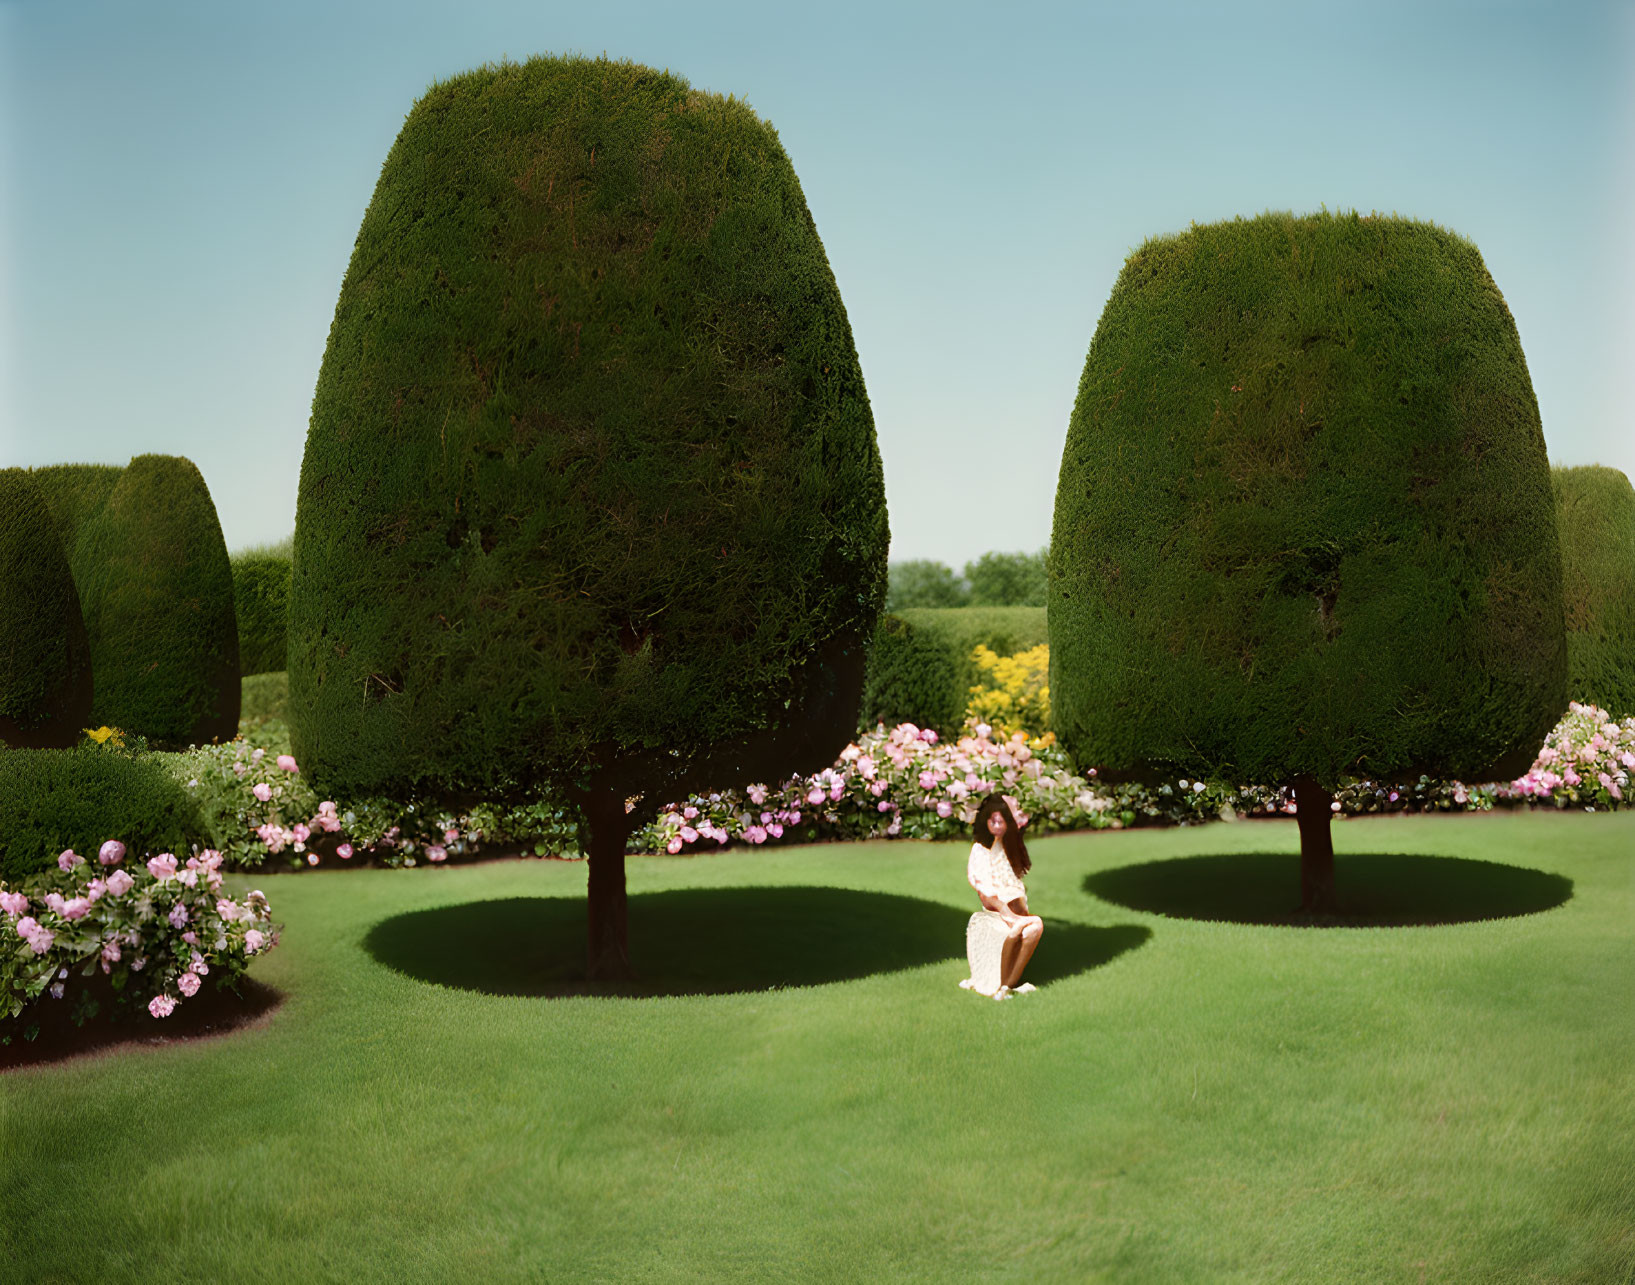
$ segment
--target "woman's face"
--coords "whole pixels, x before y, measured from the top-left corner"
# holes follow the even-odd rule
[[[990,834],[996,837],[1003,836],[1007,828],[1006,820],[1003,812],[996,810],[987,816],[987,827]]]

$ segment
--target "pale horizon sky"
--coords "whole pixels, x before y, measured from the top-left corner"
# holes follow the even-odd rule
[[[1517,319],[1554,464],[1607,463],[1635,477],[1635,420],[1627,402],[1635,343],[1635,1],[1526,3],[1216,4],[935,5],[837,3],[820,11],[744,3],[312,2],[243,6],[169,0],[0,0],[0,466],[123,461],[145,451],[187,455],[207,478],[232,550],[289,535],[311,400],[343,273],[381,165],[406,113],[431,82],[503,57],[601,52],[676,71],[701,89],[740,96],[779,129],[822,237],[853,326],[885,465],[895,559],[936,558],[956,567],[988,550],[1035,550],[1047,542],[1061,447],[1090,337],[1124,257],[1147,237],[1262,210],[1376,210],[1436,221],[1474,240]]]

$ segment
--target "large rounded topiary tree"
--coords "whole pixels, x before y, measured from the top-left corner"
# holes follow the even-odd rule
[[[77,593],[57,528],[37,483],[26,469],[0,469],[0,745],[35,748],[66,747],[77,742],[92,712],[93,680],[89,647]]]
[[[413,109],[385,163],[343,284],[315,396],[297,507],[288,638],[292,735],[304,772],[334,795],[416,791],[451,800],[554,789],[579,808],[590,862],[590,974],[613,977],[628,971],[623,863],[627,835],[651,810],[686,790],[780,775],[829,763],[854,730],[864,645],[883,598],[888,532],[874,428],[845,311],[797,179],[774,131],[742,102],[692,90],[682,79],[628,63],[544,58],[478,70],[433,86]]]
[[[1574,699],[1595,704],[1619,719],[1635,713],[1635,490],[1622,471],[1600,466],[1553,469],[1563,561],[1563,589],[1567,634],[1569,692]]]
[[[99,506],[81,524],[70,557],[89,639],[96,684],[92,720],[142,735],[161,749],[230,739],[236,734],[240,699],[238,648],[231,570],[217,512],[201,473],[191,461],[176,456],[146,455],[134,457]]]
[[[1124,265],[1091,343],[1065,445],[1054,517],[1049,602],[1053,720],[1064,746],[1108,775],[1198,775],[1295,786],[1301,831],[1304,905],[1320,910],[1333,902],[1330,793],[1343,776],[1391,779],[1422,772],[1474,781],[1520,774],[1567,703],[1566,659],[1555,514],[1538,412],[1514,323],[1475,246],[1443,229],[1406,219],[1327,215],[1236,220],[1145,243]]]

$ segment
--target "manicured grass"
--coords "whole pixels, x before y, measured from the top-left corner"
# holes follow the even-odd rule
[[[1293,821],[1037,839],[1030,899],[1047,920],[1033,995],[995,1004],[963,990],[963,845],[866,844],[630,861],[632,945],[651,989],[694,992],[646,998],[563,996],[582,946],[582,865],[517,861],[441,870],[328,871],[260,879],[287,934],[254,973],[289,996],[264,1025],[215,1040],[125,1050],[0,1076],[0,1205],[9,1277],[21,1280],[587,1280],[1626,1281],[1635,1267],[1635,816],[1536,815],[1369,819],[1336,825],[1341,894],[1394,867],[1361,853],[1425,854],[1532,868],[1557,879],[1507,881],[1555,905],[1524,916],[1413,928],[1285,927],[1176,918],[1099,899],[1086,889],[1115,868],[1208,855],[1211,879],[1297,849]],[[1164,906],[1163,880],[1150,868],[1121,887]],[[1480,901],[1479,867],[1453,881]],[[1189,914],[1184,865],[1171,908]]]

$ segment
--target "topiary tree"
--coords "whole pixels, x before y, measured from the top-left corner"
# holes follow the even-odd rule
[[[240,698],[238,648],[231,569],[217,513],[202,475],[189,460],[176,456],[146,455],[133,458],[101,504],[81,525],[70,559],[86,625],[96,681],[92,720],[144,736],[157,748],[182,748],[189,744],[231,739],[236,733]]]
[[[291,565],[289,558],[266,554],[248,554],[232,558],[231,565],[240,653],[240,669],[243,676],[282,671],[286,669],[286,618]]]
[[[1181,775],[1294,785],[1302,835],[1302,905],[1316,911],[1333,904],[1330,796],[1342,775],[1389,780],[1423,772],[1472,781],[1520,774],[1567,703],[1559,544],[1540,420],[1514,323],[1474,245],[1432,225],[1394,218],[1279,214],[1203,227],[1146,243],[1124,264],[1091,343],[1065,445],[1055,511],[1048,601],[1053,721],[1063,746],[1116,777]]]
[[[104,506],[123,472],[123,466],[96,464],[65,464],[44,467],[31,470],[56,524],[61,549],[72,565],[80,536],[88,523]]]
[[[78,596],[55,524],[37,482],[25,469],[0,469],[0,742],[9,747],[60,748],[76,744],[90,716],[93,692],[90,652]]]
[[[589,864],[589,973],[601,979],[629,973],[623,860],[627,836],[669,798],[712,786],[771,779],[831,762],[854,731],[865,645],[884,591],[888,536],[882,476],[869,406],[844,308],[794,172],[772,129],[740,101],[695,91],[678,77],[607,59],[541,58],[474,71],[434,85],[412,110],[385,163],[345,278],[317,386],[299,490],[289,617],[290,714],[295,752],[312,779],[338,796],[418,792],[450,802],[531,798],[547,787],[577,808]]]
[[[1635,490],[1622,471],[1600,466],[1553,469],[1552,473],[1561,539],[1570,696],[1598,706],[1619,720],[1635,713]]]

